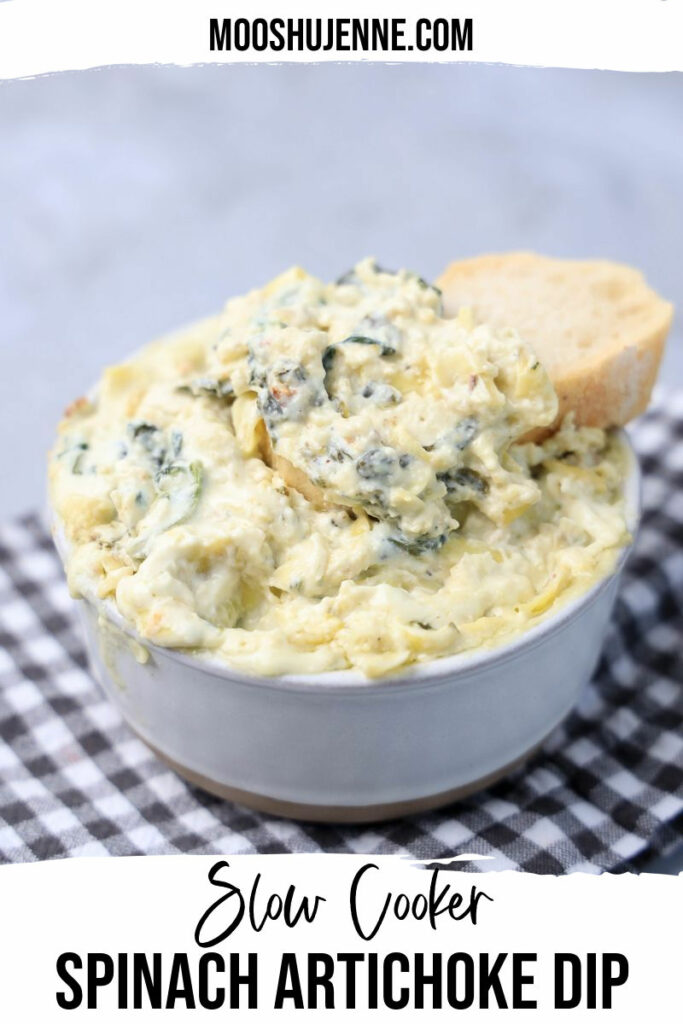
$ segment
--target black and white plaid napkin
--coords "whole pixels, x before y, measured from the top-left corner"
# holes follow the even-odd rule
[[[71,856],[190,853],[317,852],[397,853],[424,859],[444,858],[468,851],[493,858],[473,863],[470,870],[513,868],[548,873],[628,869],[673,846],[683,835],[683,391],[667,395],[632,431],[645,473],[643,526],[624,580],[600,665],[577,710],[553,735],[528,767],[483,793],[445,809],[374,827],[339,827],[299,824],[248,811],[193,789],[159,761],[131,731],[91,679],[58,559],[41,521],[35,514],[0,527],[0,861],[21,861]]]

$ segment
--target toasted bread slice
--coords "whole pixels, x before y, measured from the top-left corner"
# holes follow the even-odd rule
[[[562,260],[524,252],[485,255],[452,263],[435,283],[442,289],[446,315],[455,315],[462,306],[472,307],[476,322],[486,322],[497,328],[512,327],[534,348],[554,384],[559,400],[558,423],[569,411],[574,412],[577,425],[607,427],[623,425],[646,410],[657,375],[665,340],[672,321],[673,307],[649,288],[641,274],[632,268],[607,261]]]

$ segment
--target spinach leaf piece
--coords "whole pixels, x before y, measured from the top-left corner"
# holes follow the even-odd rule
[[[373,345],[378,347],[380,356],[384,357],[391,356],[396,354],[396,348],[390,345],[370,337],[362,335],[352,335],[340,341],[340,344],[352,344]]]
[[[155,477],[155,484],[159,495],[169,501],[169,512],[164,518],[164,530],[176,525],[190,517],[198,505],[203,485],[203,467],[201,462],[195,461],[191,463],[176,462],[162,468]]]
[[[195,397],[204,396],[216,397],[221,399],[234,397],[234,390],[231,382],[227,379],[220,380],[208,377],[202,377],[193,380],[186,384],[178,386],[177,391],[191,394]]]
[[[467,467],[457,468],[437,474],[437,478],[445,484],[449,495],[460,501],[465,501],[474,496],[482,496],[489,492],[489,484],[479,473]]]

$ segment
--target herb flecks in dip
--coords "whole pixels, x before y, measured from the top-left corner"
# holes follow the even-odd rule
[[[106,371],[93,400],[77,402],[67,413],[51,461],[51,496],[69,545],[68,578],[74,594],[112,601],[142,637],[157,644],[217,655],[244,671],[265,674],[357,668],[372,676],[474,647],[502,642],[611,570],[627,536],[621,492],[626,456],[615,438],[598,429],[574,429],[570,421],[541,445],[523,440],[530,431],[553,423],[558,405],[551,383],[530,348],[514,333],[475,326],[465,310],[456,320],[442,319],[439,293],[414,274],[384,272],[367,259],[335,284],[325,284],[297,269],[228,304],[223,315],[148,347],[126,363]]]

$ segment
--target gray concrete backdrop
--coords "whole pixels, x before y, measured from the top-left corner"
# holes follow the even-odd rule
[[[296,261],[319,275],[337,275],[362,255],[373,254],[387,266],[408,265],[431,277],[451,259],[487,250],[529,246],[557,255],[599,255],[634,262],[668,296],[683,306],[683,148],[681,144],[683,77],[485,66],[333,66],[295,67],[118,68],[0,84],[0,426],[4,438],[0,516],[17,513],[42,502],[44,456],[62,407],[96,378],[103,363],[117,360],[150,337],[221,306],[227,296],[257,284]],[[665,377],[683,382],[683,346],[678,332],[667,356]]]

